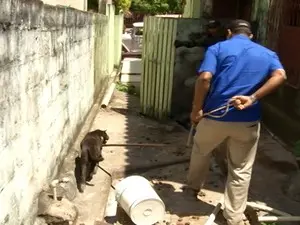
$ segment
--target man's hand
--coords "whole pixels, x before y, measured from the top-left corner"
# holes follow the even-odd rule
[[[251,96],[234,96],[230,101],[233,103],[234,107],[238,109],[239,110],[243,110],[249,107],[256,101],[255,97]]]
[[[191,114],[190,115],[191,122],[193,125],[197,125],[203,117],[203,112],[202,110],[198,111],[193,110]]]

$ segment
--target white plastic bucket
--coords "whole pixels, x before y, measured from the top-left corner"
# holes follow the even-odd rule
[[[151,185],[149,181],[143,177],[139,176],[131,176],[126,178],[121,181],[115,186],[116,192],[116,199],[117,201],[131,219],[136,225],[150,225],[154,224],[159,221],[163,220],[165,213],[165,206],[163,202],[154,190]]]

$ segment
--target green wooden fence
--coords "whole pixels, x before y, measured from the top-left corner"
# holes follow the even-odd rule
[[[187,0],[185,5],[184,10],[183,17],[186,18],[200,18],[201,16],[202,11],[201,7],[205,1],[203,0]]]
[[[123,15],[115,15],[115,9],[113,5],[107,5],[106,11],[106,15],[94,14],[95,34],[95,45],[94,66],[95,70],[94,72],[95,94],[96,98],[99,94],[99,93],[105,89],[111,74],[114,70],[114,68],[120,66],[121,56],[122,42],[123,20]]]
[[[114,65],[117,66],[119,65],[121,61],[122,47],[122,39],[124,20],[124,16],[123,14],[119,14],[114,16],[114,53],[115,51],[114,60]]]
[[[108,17],[104,15],[95,14],[95,36],[94,69],[94,77],[95,91],[94,96],[97,98],[100,92],[104,89],[106,88],[106,84],[109,78],[110,71],[108,60],[109,62],[108,53],[108,21]]]
[[[111,73],[113,71],[114,67],[114,35],[115,27],[114,29],[115,22],[114,24],[115,14],[115,9],[114,5],[110,4],[107,4],[106,13],[109,19],[108,30],[108,49],[109,49],[108,53],[109,63],[108,67]]]
[[[173,18],[166,18],[151,16],[144,18],[143,47],[142,59],[143,69],[141,80],[141,111],[145,115],[159,119],[164,119],[170,114],[172,97],[173,79],[174,65],[175,51],[174,42],[176,38],[177,28],[177,19]]]

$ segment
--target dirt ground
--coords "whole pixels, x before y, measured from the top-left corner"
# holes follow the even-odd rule
[[[199,201],[183,193],[181,188],[185,184],[185,180],[188,168],[188,161],[190,153],[190,149],[184,147],[187,141],[188,131],[171,121],[163,122],[159,122],[145,117],[139,114],[139,100],[138,98],[119,91],[115,91],[112,101],[107,109],[101,109],[95,119],[92,129],[106,129],[110,137],[108,144],[141,143],[168,143],[173,146],[159,148],[147,147],[106,147],[103,151],[105,161],[100,165],[108,171],[113,172],[114,184],[121,178],[133,174],[138,174],[143,176],[151,182],[159,195],[166,205],[166,213],[165,220],[157,224],[203,224],[220,198],[224,189],[223,180],[217,167],[214,163],[204,191],[208,194]],[[297,168],[290,155],[263,129],[257,159],[257,161],[254,168],[250,191],[250,200],[264,203],[270,206],[290,213],[294,215],[300,215],[300,203],[292,200],[285,196],[282,190],[282,186],[286,182],[289,173]],[[131,225],[129,218],[120,210],[117,217],[112,220],[115,224]],[[173,161],[182,161],[182,163],[165,167],[148,170],[152,167],[159,164],[167,164]],[[221,220],[218,224],[222,224]]]

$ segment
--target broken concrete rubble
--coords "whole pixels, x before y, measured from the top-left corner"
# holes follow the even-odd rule
[[[67,225],[69,222],[74,223],[76,220],[78,216],[78,211],[74,204],[65,198],[61,198],[60,200],[56,201],[50,197],[48,193],[44,192],[42,192],[39,199],[38,216],[44,218],[47,224],[55,225],[64,224],[68,221]]]

